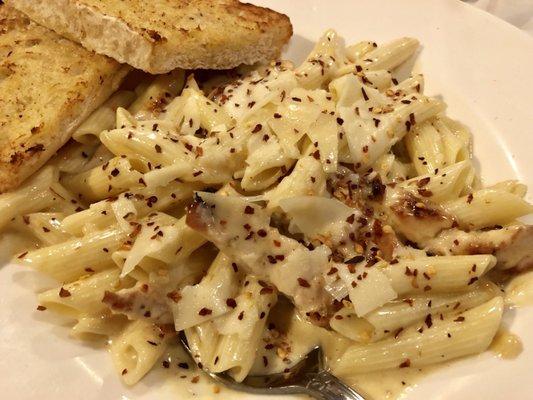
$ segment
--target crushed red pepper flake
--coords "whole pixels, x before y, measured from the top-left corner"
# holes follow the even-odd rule
[[[477,277],[473,277],[469,280],[468,285],[471,285],[477,281],[478,281],[479,278]]]
[[[399,365],[399,368],[405,368],[410,367],[411,364],[410,359],[407,359]]]
[[[310,285],[308,281],[305,279],[300,277],[298,278],[297,279],[298,283],[301,287],[308,288],[310,287]]]
[[[246,205],[245,210],[244,208],[244,213],[250,215],[254,214],[255,211],[254,208],[249,205]]]
[[[424,321],[427,327],[429,328],[433,325],[432,318],[431,314],[428,314],[425,319],[425,321]]]
[[[226,305],[229,307],[234,308],[236,308],[237,304],[236,300],[232,298],[228,298],[226,301]]]

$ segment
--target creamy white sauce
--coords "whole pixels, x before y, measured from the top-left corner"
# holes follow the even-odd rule
[[[522,352],[523,348],[522,342],[518,336],[510,332],[505,329],[501,328],[497,333],[492,342],[489,348],[489,350],[493,352],[501,358],[504,359],[514,359]]]
[[[505,293],[506,291],[505,299],[507,304],[518,307],[527,306],[533,305],[533,271],[529,271],[519,275],[511,279],[505,286]]]

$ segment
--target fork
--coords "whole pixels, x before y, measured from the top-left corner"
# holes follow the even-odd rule
[[[291,368],[287,373],[262,376],[249,376],[241,383],[236,382],[225,373],[213,373],[207,370],[200,365],[201,369],[214,380],[234,390],[256,394],[282,395],[287,394],[305,394],[319,400],[365,400],[363,396],[330,373],[324,365],[324,358],[320,347],[315,347],[302,361]],[[182,332],[180,336],[181,343],[188,353],[192,354],[184,333]],[[195,357],[190,357],[196,361]]]

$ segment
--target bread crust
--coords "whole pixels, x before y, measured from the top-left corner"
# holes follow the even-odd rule
[[[229,69],[238,65],[269,61],[279,57],[281,51],[292,35],[292,26],[288,17],[269,9],[233,0],[161,0],[156,2],[139,0],[9,0],[10,4],[28,15],[32,19],[64,36],[81,43],[84,47],[150,73],[165,73],[177,68],[188,69]]]
[[[6,5],[0,5],[0,94],[0,177],[0,193],[14,189],[39,168],[68,140],[76,127],[117,89],[129,69],[109,58],[89,52],[82,47],[33,22],[23,14]]]

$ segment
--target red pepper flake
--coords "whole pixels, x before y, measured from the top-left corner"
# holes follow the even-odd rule
[[[203,308],[197,313],[201,316],[205,316],[210,315],[212,314],[212,310],[204,307],[205,308]]]
[[[275,258],[277,261],[283,261],[285,258],[285,256],[283,255],[276,255]]]
[[[342,320],[343,318],[343,316],[339,315],[335,315],[334,319],[335,318],[337,320]]]
[[[266,345],[263,347],[267,350],[270,350],[274,348],[274,345],[270,343]]]
[[[273,115],[275,119],[278,119],[282,117],[281,114],[277,113],[273,113],[275,114]]]
[[[425,323],[428,328],[431,328],[432,324],[433,326],[432,318],[431,314],[428,314],[425,319]]]
[[[162,363],[163,367],[167,369],[170,367],[170,362],[166,360],[163,360]]]
[[[414,126],[416,122],[414,113],[410,113],[409,116],[409,121],[412,127],[413,126]]]
[[[465,321],[465,317],[464,316],[460,316],[458,317],[453,321],[456,322],[461,322]]]
[[[261,237],[265,237],[267,236],[267,232],[263,229],[259,229],[257,232],[257,234]]]
[[[399,368],[405,368],[410,367],[411,364],[410,359],[407,359],[399,365]]]
[[[63,298],[70,297],[71,295],[71,294],[68,290],[61,287],[59,293],[59,297]]]
[[[344,121],[342,118],[338,117],[337,116],[336,121],[338,125],[343,125]]]
[[[162,153],[162,149],[160,145],[157,144],[154,146],[157,153]]]
[[[260,294],[262,295],[269,294],[273,293],[273,288],[269,287],[264,287],[260,290]]]
[[[417,180],[417,185],[420,189],[421,188],[427,185],[430,181],[430,177],[425,177],[427,178],[420,179],[418,182]]]
[[[244,210],[244,213],[247,214],[251,215],[254,214],[254,208],[248,205],[247,205]]]
[[[418,189],[418,194],[422,196],[423,197],[429,197],[433,196],[433,192],[429,190],[425,189]]]
[[[476,282],[479,278],[477,277],[473,277],[469,280],[468,285],[471,285]]]
[[[200,377],[198,375],[194,376],[191,380],[191,383],[195,384],[199,382]]]
[[[238,271],[238,267],[236,263],[234,262],[232,262],[232,267],[235,273],[239,272]]]
[[[259,319],[263,319],[266,315],[265,312],[261,312],[259,318]]]
[[[277,262],[275,257],[271,255],[267,255],[267,257],[268,261],[272,264],[276,264]]]
[[[401,327],[400,328],[396,330],[394,334],[394,338],[397,339],[401,333],[404,329],[405,328]]]
[[[369,98],[364,88],[361,88],[361,90],[364,100],[367,101],[369,100]]]
[[[174,303],[178,303],[181,299],[182,297],[180,293],[176,291],[172,291],[166,294],[167,298],[171,299]]]
[[[321,151],[317,150],[316,151],[312,153],[312,155],[315,159],[319,160],[320,158],[320,152]]]
[[[115,168],[109,173],[114,177],[115,177],[119,175],[120,173],[120,171],[116,168]]]
[[[24,258],[28,253],[28,251],[22,253],[16,258],[20,259]]]
[[[473,199],[473,195],[474,194],[470,193],[467,198],[467,203],[470,204],[472,203]]]
[[[237,304],[235,299],[231,298],[229,298],[226,300],[226,304],[228,307],[235,308],[236,308]]]
[[[354,223],[355,219],[355,214],[351,214],[346,220],[347,223],[352,224]]]
[[[126,368],[122,370],[121,375],[124,375],[128,373],[128,371]]]
[[[243,320],[244,316],[244,311],[241,311],[239,315],[238,316],[238,320]]]
[[[273,240],[274,245],[277,247],[281,247],[281,242],[277,240]]]
[[[184,362],[180,362],[179,364],[178,362],[178,367],[182,368],[183,369],[189,369],[189,367],[188,363]]]
[[[95,272],[94,269],[90,268],[91,267],[87,267],[83,269],[85,270],[85,271],[89,273],[91,273]]]
[[[47,308],[45,306],[39,305],[37,307],[38,312],[39,311],[45,311]]]
[[[252,239],[255,233],[253,231],[251,232],[246,236],[245,240],[249,240]]]
[[[158,345],[157,343],[150,340],[147,340],[147,343],[153,346],[158,346]]]
[[[252,131],[252,133],[258,133],[260,130],[261,132],[262,126],[261,124],[257,124]]]
[[[424,286],[423,290],[426,291],[427,291],[431,290],[431,286],[429,285],[425,285],[427,286]]]
[[[305,279],[300,277],[297,279],[300,286],[305,288],[309,288],[310,286],[309,282]]]

